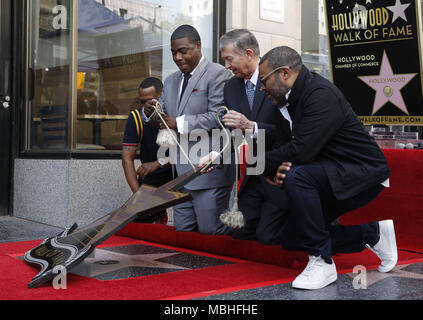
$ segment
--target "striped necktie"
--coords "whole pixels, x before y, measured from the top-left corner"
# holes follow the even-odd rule
[[[254,95],[255,91],[254,84],[249,80],[247,80],[245,84],[246,89],[246,93],[248,100],[250,108],[251,111],[253,107]]]

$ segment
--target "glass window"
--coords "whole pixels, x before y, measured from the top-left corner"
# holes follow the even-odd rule
[[[302,20],[303,22],[301,26],[301,53],[304,64],[312,71],[316,72],[330,80],[331,80],[331,74],[329,60],[328,41],[327,34],[325,6],[325,0],[302,0]]]
[[[72,12],[72,7],[69,0],[34,0],[28,2],[30,15],[29,20],[30,32],[28,42],[28,83],[27,96],[28,96],[26,149],[39,150],[69,150],[69,129],[70,105],[72,44],[70,30],[70,24]]]
[[[213,1],[207,0],[77,0],[27,0],[28,9],[28,76],[25,151],[91,151],[108,152],[120,149],[127,116],[138,104],[138,87],[142,80],[149,76],[153,76],[163,80],[177,69],[170,52],[170,36],[176,27],[183,24],[190,24],[196,27],[202,37],[202,52],[208,60],[213,61]]]
[[[162,1],[112,0],[106,1],[78,0],[78,51],[77,122],[77,150],[113,150],[120,149],[127,116],[137,105],[139,84],[147,77],[153,76],[163,80],[171,73],[177,70],[170,53],[170,35],[175,28],[182,24],[193,24],[202,36],[203,52],[208,59],[212,60],[212,38],[213,8],[208,1],[195,1],[204,3],[200,6],[193,7],[194,1]],[[189,9],[195,8],[194,13]]]

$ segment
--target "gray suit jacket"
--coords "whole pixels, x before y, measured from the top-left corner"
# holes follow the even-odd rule
[[[177,117],[185,115],[184,133],[178,137],[180,141],[188,141],[188,143],[181,142],[182,146],[192,162],[197,166],[200,158],[206,155],[213,150],[220,150],[219,145],[213,144],[212,137],[212,129],[221,129],[216,119],[216,111],[218,107],[224,105],[223,90],[225,84],[232,76],[231,72],[227,70],[222,66],[216,63],[211,63],[204,58],[197,67],[186,88],[179,104],[179,94],[182,78],[180,70],[167,77],[164,83],[164,87],[160,102],[165,110],[166,114]],[[216,169],[209,173],[198,177],[184,187],[190,190],[208,189],[232,185],[234,181],[235,169],[232,165],[225,165]],[[177,161],[173,158],[178,175],[193,169],[187,161],[182,153],[178,149]],[[197,140],[189,142],[189,138],[193,139],[198,134]]]

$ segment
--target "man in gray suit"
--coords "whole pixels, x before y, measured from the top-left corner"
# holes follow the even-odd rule
[[[178,132],[179,140],[188,142],[180,144],[194,165],[198,166],[200,158],[206,156],[212,149],[212,129],[219,128],[216,118],[216,112],[219,106],[223,105],[223,88],[227,80],[231,78],[231,73],[219,64],[209,62],[202,56],[201,47],[201,39],[196,29],[188,25],[182,25],[175,30],[171,37],[171,50],[173,59],[179,70],[168,77],[164,83],[163,94],[159,100],[166,114],[164,118],[169,128]],[[235,167],[228,165],[223,165],[209,173],[196,178],[185,186],[187,192],[192,195],[193,200],[174,207],[174,224],[176,231],[198,231],[205,234],[228,234],[231,229],[223,224],[219,218],[220,214],[228,209],[231,190],[234,182]],[[172,159],[178,175],[194,169],[180,152],[177,159]],[[155,101],[147,102],[144,109],[146,116],[150,116],[154,109]],[[200,137],[200,141],[189,141],[194,137]],[[202,154],[199,154],[193,150],[198,150]],[[160,128],[165,128],[162,123]],[[205,134],[208,139],[203,139]]]

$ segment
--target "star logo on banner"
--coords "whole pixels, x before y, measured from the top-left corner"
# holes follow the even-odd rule
[[[399,18],[401,18],[407,22],[407,19],[404,11],[405,11],[408,6],[410,6],[410,4],[402,4],[400,0],[396,0],[396,2],[394,6],[388,6],[387,8],[391,11],[393,12],[393,16],[392,23],[398,19]]]
[[[150,268],[156,268],[184,270],[189,270],[188,268],[159,261],[157,260],[180,254],[180,252],[166,253],[158,253],[146,254],[130,255],[111,251],[102,249],[96,249],[94,252],[94,257],[88,257],[80,264],[71,270],[71,273],[77,274],[85,276],[93,277],[131,267]]]
[[[380,109],[388,102],[390,102],[408,115],[408,112],[400,90],[405,86],[417,75],[417,73],[407,74],[394,74],[391,67],[389,60],[385,51],[384,51],[379,75],[367,76],[359,76],[358,78],[376,91],[375,101],[373,107],[372,115],[376,113]]]
[[[387,278],[394,277],[423,280],[423,274],[402,270],[403,269],[411,265],[411,264],[396,266],[394,269],[387,273],[383,273],[376,270],[371,270],[366,272],[366,284],[367,288]],[[355,278],[357,275],[357,273],[348,273],[349,277]]]

